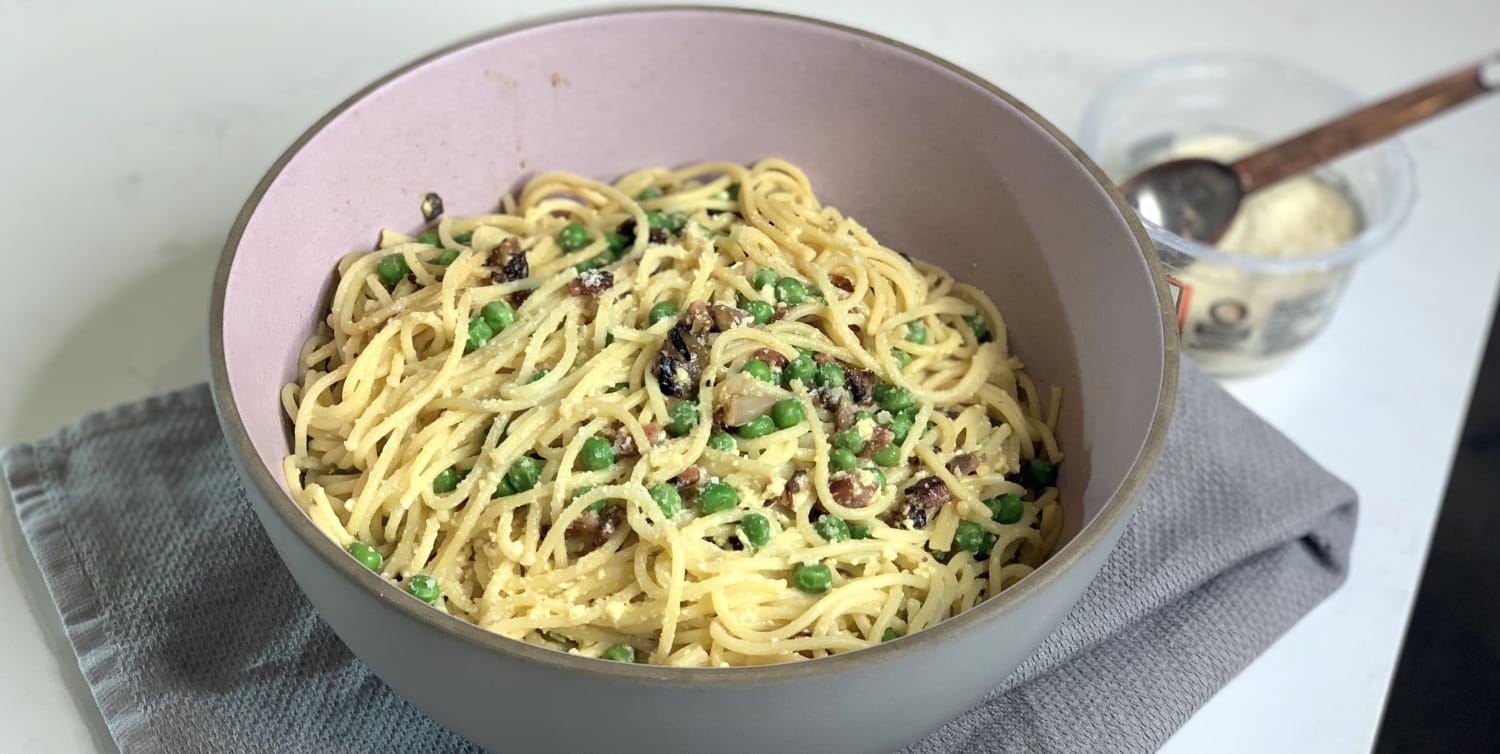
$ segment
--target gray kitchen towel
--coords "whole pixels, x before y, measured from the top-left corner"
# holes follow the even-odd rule
[[[200,386],[83,418],[46,441],[7,448],[0,460],[20,521],[109,730],[124,752],[470,752],[478,748],[437,725],[377,680],[320,621],[277,558],[254,518],[218,428],[208,388]],[[1356,515],[1356,495],[1191,366],[1184,366],[1174,423],[1132,523],[1095,582],[1062,626],[980,705],[912,747],[911,752],[1137,752],[1155,749],[1209,696],[1344,579]]]

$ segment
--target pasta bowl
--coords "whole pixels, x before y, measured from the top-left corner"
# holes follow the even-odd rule
[[[305,133],[272,167],[248,200],[228,239],[213,290],[211,344],[215,404],[251,503],[277,552],[320,615],[359,658],[396,691],[443,725],[491,750],[869,751],[898,749],[960,714],[1005,677],[1059,624],[1101,568],[1118,539],[1163,442],[1176,389],[1176,319],[1148,236],[1098,168],[1059,131],[998,87],[931,55],[858,30],[786,15],[725,9],[661,8],[592,14],[512,28],[459,44],[404,67],[342,103]],[[1055,430],[1067,457],[1057,484],[1065,510],[1060,545],[1041,567],[977,606],[897,641],[811,660],[766,666],[695,668],[605,662],[526,644],[443,614],[373,573],[321,532],[291,495],[282,467],[292,445],[280,395],[327,304],[332,271],[346,253],[373,247],[376,230],[408,217],[414,234],[425,196],[436,191],[450,215],[480,215],[538,171],[562,170],[607,180],[641,166],[725,160],[746,164],[768,157],[784,158],[806,169],[822,198],[858,220],[887,245],[943,267],[989,294],[1004,314],[1009,345],[1039,383],[1059,386],[1065,396]]]

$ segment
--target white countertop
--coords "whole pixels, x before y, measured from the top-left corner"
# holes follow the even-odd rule
[[[386,71],[454,40],[513,20],[595,3],[471,0],[434,4],[265,0],[232,8],[189,0],[142,0],[136,3],[16,2],[0,4],[0,92],[7,103],[0,124],[0,235],[9,239],[9,295],[0,300],[0,320],[9,323],[0,353],[0,445],[41,437],[81,413],[205,379],[205,326],[209,281],[224,237],[245,196],[280,152],[327,108]],[[1437,513],[1500,280],[1500,250],[1493,215],[1500,202],[1500,97],[1421,128],[1406,139],[1417,165],[1419,200],[1393,245],[1360,268],[1330,329],[1304,354],[1271,376],[1229,384],[1232,391],[1359,491],[1362,503],[1350,580],[1200,710],[1166,747],[1169,752],[1363,752],[1372,746]],[[1266,53],[1322,69],[1372,96],[1490,51],[1500,37],[1500,4],[1483,0],[1443,0],[1395,7],[1356,0],[1091,3],[845,2],[818,3],[816,15],[871,29],[941,54],[1005,87],[1071,133],[1091,91],[1120,67],[1160,55],[1222,47]],[[42,753],[112,750],[8,505],[0,505],[0,716],[7,750]],[[802,4],[778,0],[763,5],[789,11]]]

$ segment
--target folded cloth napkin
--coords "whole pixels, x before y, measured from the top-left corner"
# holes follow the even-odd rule
[[[45,441],[7,448],[0,461],[21,524],[108,728],[124,752],[478,752],[395,695],[346,650],[300,594],[256,522],[222,440],[207,387],[200,386],[84,418]],[[1153,750],[1229,678],[1343,580],[1356,516],[1356,495],[1190,365],[1183,368],[1174,423],[1135,517],[1099,576],[1062,626],[981,704],[912,747],[909,752],[1132,752]]]

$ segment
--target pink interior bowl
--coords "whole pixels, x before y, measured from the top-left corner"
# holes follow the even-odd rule
[[[637,750],[800,751],[871,751],[895,749],[958,715],[1009,673],[1063,619],[1112,550],[1163,440],[1176,385],[1175,322],[1148,237],[1097,168],[1057,130],[997,87],[940,59],[867,33],[805,19],[759,12],[678,8],[604,13],[514,28],[446,50],[403,68],[332,110],[283,155],[250,197],[227,242],[213,294],[211,341],[216,404],[256,512],[282,559],[329,626],[390,686],[442,724],[494,751]],[[382,226],[417,228],[420,196],[436,190],[454,216],[491,211],[501,196],[536,171],[565,170],[608,179],[638,167],[723,159],[747,162],[780,156],[806,168],[820,197],[862,221],[887,245],[934,262],[990,292],[1006,317],[1012,344],[1035,378],[1065,391],[1059,437],[1067,457],[1060,485],[1069,507],[1066,543],[1044,567],[981,606],[914,636],[858,652],[783,666],[697,670],[608,663],[546,650],[499,637],[428,608],[366,570],[318,532],[288,496],[279,465],[290,443],[277,392],[292,376],[298,348],[321,315],[336,259],[352,250],[369,249]],[[560,724],[565,710],[592,710],[596,724]]]

